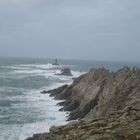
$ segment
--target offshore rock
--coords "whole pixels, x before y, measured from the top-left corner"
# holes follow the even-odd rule
[[[70,68],[63,68],[62,70],[61,68],[61,73],[57,75],[71,76],[72,76],[72,74]]]
[[[97,69],[91,69],[88,73],[83,75],[78,78],[76,78],[72,84],[68,86],[68,85],[49,91],[50,95],[55,97],[57,99],[62,100],[60,99],[66,100],[59,104],[62,106],[62,110],[66,111],[70,111],[69,120],[73,120],[78,119],[78,122],[71,123],[67,125],[58,127],[58,128],[55,127],[51,129],[50,133],[38,134],[27,140],[139,140],[140,138],[140,69],[136,68],[131,69],[127,67],[125,67],[116,72],[111,72],[103,68]]]

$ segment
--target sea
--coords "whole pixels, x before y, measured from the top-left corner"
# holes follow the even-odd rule
[[[53,59],[31,58],[0,58],[0,140],[24,140],[28,137],[31,137],[33,134],[38,133],[48,132],[50,127],[55,126],[63,125],[69,122],[65,121],[67,120],[69,112],[65,112],[59,111],[60,107],[56,104],[61,101],[56,100],[48,94],[41,94],[41,91],[48,90],[56,88],[65,84],[71,84],[74,77],[78,77],[83,74],[89,71],[89,69],[94,68],[104,67],[110,69],[111,71],[115,71],[121,68],[127,64],[131,68],[135,66],[140,67],[140,63],[135,63],[109,62],[99,61],[77,60],[66,60],[62,59],[58,60],[59,65],[57,66],[51,65],[54,61]],[[73,76],[66,76],[58,75],[63,67],[70,67]]]

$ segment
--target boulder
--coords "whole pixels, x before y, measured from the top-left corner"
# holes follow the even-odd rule
[[[72,74],[70,68],[64,68],[60,71],[62,72],[58,75],[71,76],[72,76]]]

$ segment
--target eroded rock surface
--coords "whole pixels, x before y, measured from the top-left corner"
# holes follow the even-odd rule
[[[94,69],[90,70],[87,74],[83,75],[78,78],[76,78],[72,84],[68,86],[66,85],[57,89],[49,91],[50,95],[56,97],[54,98],[66,100],[59,104],[62,106],[62,110],[66,111],[70,111],[69,121],[70,120],[80,119],[78,122],[71,123],[65,126],[62,126],[51,130],[50,133],[39,134],[34,136],[33,138],[29,138],[28,140],[140,140],[140,69],[136,68],[130,69],[127,66],[114,73],[109,71],[103,68],[99,69]]]
[[[68,67],[61,69],[61,73],[57,75],[71,76],[72,76],[72,74],[70,68],[66,68]]]

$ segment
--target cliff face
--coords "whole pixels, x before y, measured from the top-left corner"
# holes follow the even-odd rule
[[[140,70],[136,68],[130,69],[128,67],[124,67],[124,68],[120,70],[115,73],[107,70],[103,68],[101,69],[94,69],[90,70],[90,72],[75,79],[72,85],[68,86],[66,85],[57,89],[49,91],[50,95],[55,97],[57,99],[65,99],[65,101],[59,104],[63,106],[61,110],[67,111],[71,111],[70,112],[69,120],[79,119],[83,121],[81,121],[54,129],[49,133],[43,135],[39,135],[42,139],[37,138],[37,134],[35,138],[40,140],[49,139],[59,139],[63,140],[68,139],[76,140],[97,139],[115,139],[119,140],[124,139],[140,139]]]
[[[94,69],[90,70],[90,72],[74,80],[73,84],[69,86],[64,86],[54,90],[50,91],[47,92],[49,92],[51,96],[55,96],[56,99],[65,99],[65,101],[59,104],[63,106],[61,110],[67,111],[71,111],[69,119],[87,118],[89,117],[94,118],[96,117],[109,115],[116,112],[117,111],[125,109],[128,107],[136,108],[136,110],[139,106],[140,86],[140,70],[135,68],[131,70],[125,66],[124,68],[115,73],[109,71],[105,69]]]

